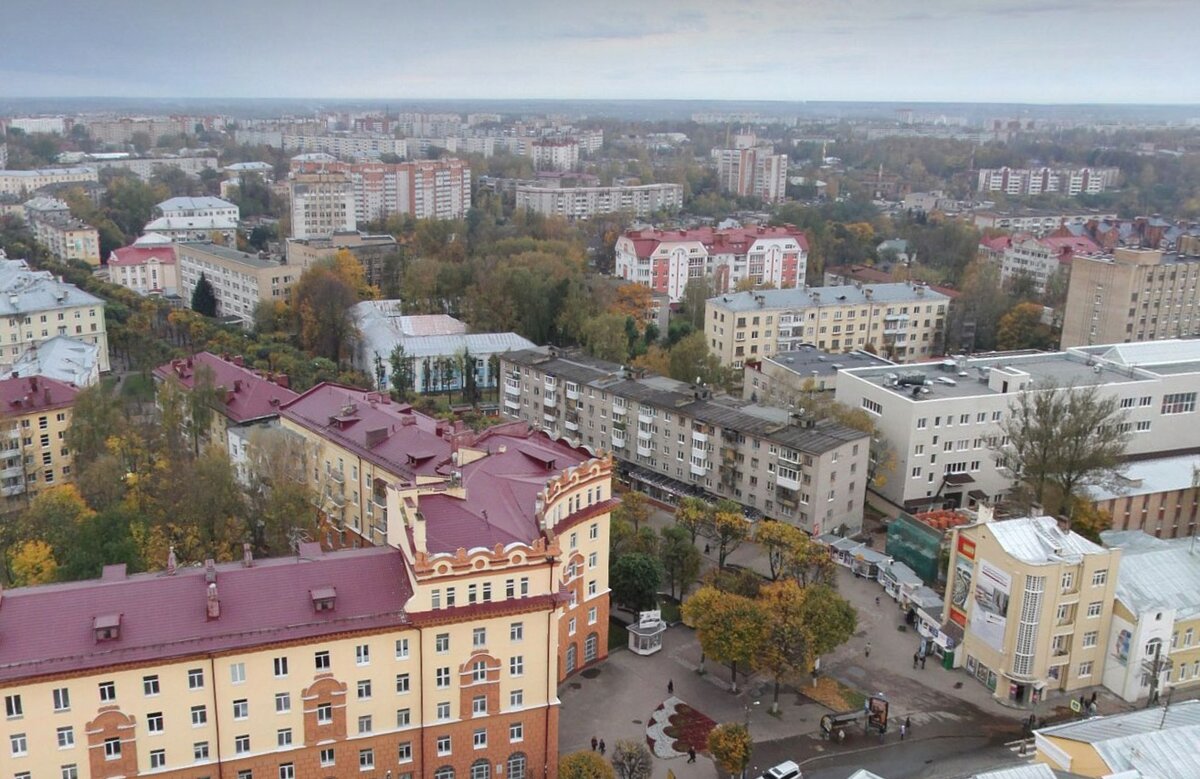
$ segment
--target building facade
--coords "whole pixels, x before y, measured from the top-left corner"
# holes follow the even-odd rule
[[[349,251],[363,267],[367,283],[376,286],[383,286],[389,270],[388,261],[393,258],[397,264],[391,271],[398,274],[399,263],[398,246],[395,238],[389,234],[374,235],[355,231],[334,233],[328,238],[304,239],[293,238],[286,241],[288,264],[304,270],[318,263],[332,261],[338,252],[344,250]]]
[[[138,244],[114,250],[108,259],[109,277],[112,282],[143,295],[178,295],[179,285],[175,248],[174,244]]]
[[[1196,534],[1198,514],[1200,510],[1200,481],[1196,478],[1200,470],[1200,455],[1185,454],[1166,457],[1153,457],[1135,460],[1126,464],[1117,476],[1114,484],[1089,489],[1088,498],[1097,510],[1104,511],[1111,517],[1113,531],[1137,530],[1158,538],[1190,537]]]
[[[945,616],[965,634],[955,652],[955,663],[990,690],[994,698],[1023,705],[1035,704],[1043,698],[1101,684],[1122,552],[1101,547],[1072,532],[1061,530],[1053,517],[1028,517],[963,526],[953,529],[944,610]]]
[[[752,146],[747,148],[725,149],[714,149],[711,153],[716,166],[718,179],[723,190],[741,197],[757,197],[768,203],[780,203],[786,198],[788,159],[787,154],[776,154],[771,146]]]
[[[49,272],[32,270],[24,260],[0,259],[0,372],[7,374],[12,365],[29,349],[55,336],[68,336],[97,346],[101,372],[107,372],[110,366],[103,300],[61,281]]]
[[[529,146],[530,153],[536,170],[567,171],[575,169],[579,163],[580,146],[578,142],[572,139],[547,138],[533,141]]]
[[[0,169],[0,195],[15,195],[25,197],[44,187],[56,184],[98,183],[98,174],[95,167],[63,167],[26,170],[8,170]]]
[[[464,161],[456,159],[429,160],[400,163],[367,162],[359,163],[341,162],[327,155],[306,154],[291,160],[292,179],[298,179],[305,174],[343,174],[352,184],[354,215],[358,222],[377,221],[396,214],[408,214],[417,218],[454,219],[462,218],[471,205],[470,169]]]
[[[158,214],[164,217],[184,217],[188,218],[203,217],[218,217],[226,219],[236,224],[240,218],[240,209],[236,204],[214,197],[175,197],[159,203],[155,207]]]
[[[1010,283],[1019,276],[1027,279],[1038,294],[1043,294],[1051,280],[1060,274],[1069,275],[1073,256],[1099,254],[1100,248],[1093,241],[1085,236],[1035,238],[1028,235],[1019,235],[1012,238],[998,254],[1002,282]]]
[[[559,216],[569,219],[584,219],[603,214],[622,212],[644,219],[660,211],[676,212],[683,204],[682,186],[675,184],[661,184],[614,186],[548,187],[519,183],[515,188],[516,206],[548,216]]]
[[[545,348],[502,354],[500,367],[504,380],[501,409],[505,415],[591,451],[610,451],[632,483],[656,498],[672,503],[685,496],[732,499],[746,507],[749,514],[789,522],[815,535],[840,529],[848,536],[860,531],[867,478],[869,435],[834,423],[797,420],[787,411],[745,403],[660,376],[631,377],[618,365],[575,354],[557,355]]]
[[[849,285],[826,287],[764,290],[725,294],[707,300],[704,330],[710,349],[724,364],[740,369],[747,360],[756,360],[809,346],[825,351],[870,350],[898,362],[932,356],[941,352],[949,298],[921,284],[889,283],[867,286]]]
[[[100,265],[99,235],[96,228],[82,221],[60,213],[34,214],[30,221],[30,226],[36,240],[45,247],[52,257],[61,261],[77,260],[95,267]]]
[[[670,231],[652,229],[628,231],[616,240],[614,275],[626,281],[649,287],[653,291],[667,294],[673,302],[681,300],[689,280],[695,278],[710,278],[717,293],[727,293],[744,280],[751,280],[756,284],[771,284],[780,289],[803,287],[807,268],[808,243],[805,233],[791,226],[773,227],[756,226],[748,228],[676,230]]]
[[[823,352],[811,347],[777,353],[773,356],[746,362],[743,366],[743,398],[768,405],[790,408],[803,408],[807,399],[822,393],[831,393],[835,390],[838,374],[846,368],[895,365],[884,358],[859,350],[843,353]]]
[[[217,316],[235,318],[241,326],[248,329],[253,327],[255,309],[260,302],[287,302],[292,287],[300,275],[300,269],[268,259],[211,243],[181,243],[176,245],[180,292],[185,305],[191,306],[192,296],[202,274],[211,285],[217,300]]]
[[[301,239],[326,238],[338,232],[354,232],[357,226],[355,192],[354,185],[350,177],[344,173],[297,173],[292,176],[289,182],[291,201],[292,237]]]
[[[1063,312],[1061,344],[1063,348],[1083,345],[1168,339],[1200,335],[1200,297],[1197,293],[1197,283],[1200,279],[1200,258],[1165,253],[1156,249],[1116,248],[1110,256],[1075,257],[1071,264],[1071,280]]]
[[[72,411],[79,389],[57,380],[39,376],[0,379],[0,397],[3,401],[2,428],[3,451],[0,455],[0,491],[5,511],[15,510],[27,505],[38,492],[73,481],[72,454],[66,443],[66,432],[70,428]]]
[[[1116,185],[1121,173],[1117,168],[1054,169],[1046,167],[1027,169],[1017,169],[1004,167],[997,169],[980,169],[977,178],[977,191],[982,192],[1002,192],[1008,195],[1036,195],[1048,193],[1060,193],[1072,196],[1083,194],[1097,194]]]

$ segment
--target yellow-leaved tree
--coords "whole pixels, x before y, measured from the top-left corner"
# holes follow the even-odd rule
[[[40,540],[31,540],[23,543],[12,553],[9,564],[14,584],[21,586],[43,584],[56,580],[58,564],[54,557],[53,548],[47,543]]]
[[[738,775],[748,767],[752,749],[752,740],[747,727],[741,723],[724,723],[713,728],[708,735],[708,749],[722,770],[731,775]]]

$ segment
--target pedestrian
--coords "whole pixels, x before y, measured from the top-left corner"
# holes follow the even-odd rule
[[[926,659],[926,655],[921,655],[920,658],[920,664],[921,670],[925,668]]]
[[[668,681],[668,685],[667,687],[669,695],[673,695],[674,688],[673,679]]]
[[[876,595],[875,600],[875,604],[877,608],[880,606],[880,597]]]
[[[869,658],[871,647],[871,643],[869,640],[866,644],[865,649],[865,657]]]
[[[710,554],[710,546],[707,542],[704,549],[704,553],[707,555]]]
[[[905,740],[907,733],[907,726],[902,723],[899,730],[900,734],[900,739],[901,741]]]
[[[594,753],[597,750],[598,742],[597,738],[594,735],[591,739],[591,749]]]
[[[918,665],[919,660],[919,656],[918,653],[914,653],[913,658],[913,668],[916,669]]]
[[[906,716],[906,717],[904,721],[904,725],[906,729],[911,729],[911,723],[910,718]]]
[[[688,757],[687,763],[696,763],[696,751],[693,746],[689,746],[687,753]]]
[[[605,740],[601,739],[598,746],[600,755],[603,756],[606,750]]]
[[[1097,693],[1098,692],[1094,691],[1093,692],[1090,699],[1090,703],[1094,705],[1097,701]]]
[[[839,744],[844,743],[846,735],[844,728],[839,728],[837,736]]]

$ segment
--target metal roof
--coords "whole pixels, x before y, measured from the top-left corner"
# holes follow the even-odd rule
[[[1150,779],[1196,779],[1200,772],[1200,701],[1192,700],[1175,703],[1167,709],[1153,708],[1050,727],[1037,731],[1039,737],[1059,738],[1089,744],[1114,773],[1137,772],[1130,775]]]
[[[1176,609],[1176,620],[1190,619],[1200,614],[1200,549],[1195,549],[1192,538],[1182,538],[1170,540],[1160,540],[1158,545],[1138,544],[1124,549],[1117,577],[1116,598],[1136,614],[1157,609]]]
[[[60,281],[49,272],[32,270],[24,260],[0,260],[0,315],[13,315],[85,305],[104,305],[103,301],[71,284]]]
[[[950,298],[925,286],[905,283],[883,283],[860,287],[850,285],[751,291],[727,294],[711,298],[708,302],[735,312],[783,308],[804,308],[835,305],[861,305],[869,303],[947,303]]]
[[[216,197],[205,196],[201,197],[174,197],[159,203],[155,206],[167,216],[170,212],[209,209],[237,209],[238,205]]]
[[[45,376],[69,384],[80,387],[90,384],[97,367],[99,355],[98,345],[64,336],[56,335],[26,350],[12,366],[11,373],[20,376]]]
[[[1109,551],[1074,532],[1061,530],[1054,518],[1046,516],[1009,519],[985,523],[997,541],[1010,555],[1027,563],[1036,564],[1055,564],[1065,561],[1078,562],[1084,554],[1108,554]]]
[[[1056,779],[1056,774],[1048,765],[1039,763],[1014,766],[981,773],[973,775],[972,779]]]
[[[1192,454],[1132,461],[1125,464],[1114,485],[1089,487],[1089,497],[1094,501],[1108,500],[1117,497],[1141,495],[1187,489],[1196,486],[1197,476],[1200,471],[1200,454]]]
[[[1117,344],[1109,347],[1100,355],[1103,359],[1126,366],[1138,366],[1200,361],[1200,339],[1169,339],[1165,340]]]

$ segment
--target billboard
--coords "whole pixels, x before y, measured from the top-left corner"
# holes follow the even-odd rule
[[[1003,651],[1004,640],[1011,589],[1011,577],[1004,571],[992,565],[985,560],[979,559],[977,569],[974,602],[970,611],[970,631],[998,652]]]
[[[966,627],[967,604],[972,583],[974,566],[971,560],[960,553],[956,558],[952,584],[950,618],[962,627]]]

